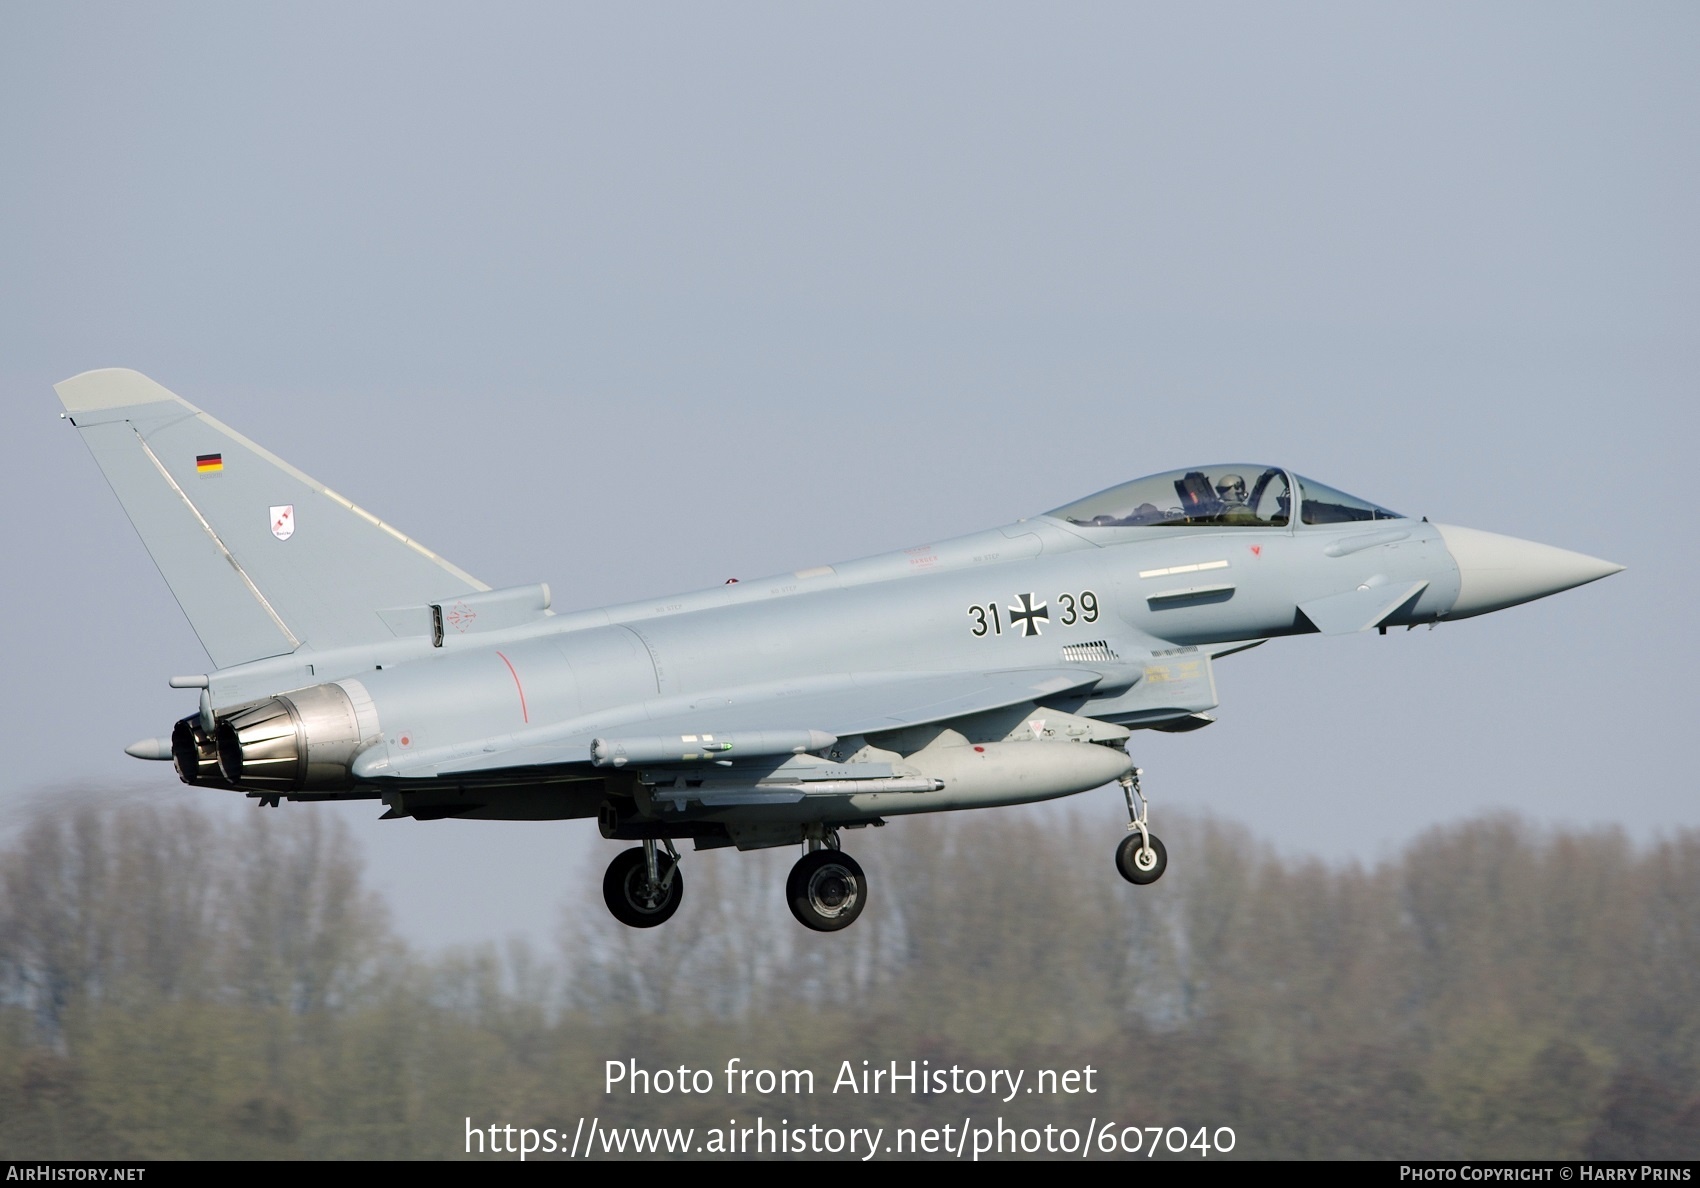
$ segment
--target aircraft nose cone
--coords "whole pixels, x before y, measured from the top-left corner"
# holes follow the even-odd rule
[[[1460,571],[1461,593],[1445,618],[1454,619],[1479,615],[1560,592],[1620,572],[1625,567],[1604,560],[1526,540],[1473,529],[1435,524]]]

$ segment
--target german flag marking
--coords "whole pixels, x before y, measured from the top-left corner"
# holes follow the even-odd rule
[[[220,472],[223,468],[222,454],[219,453],[196,455],[196,468],[198,473],[203,474]]]

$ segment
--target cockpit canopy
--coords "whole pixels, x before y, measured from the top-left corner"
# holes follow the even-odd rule
[[[1406,518],[1396,513],[1282,469],[1254,464],[1224,464],[1154,475],[1122,484],[1052,511],[1047,515],[1080,527],[1144,527],[1211,526],[1268,527],[1289,525],[1297,487],[1300,521],[1305,525]]]

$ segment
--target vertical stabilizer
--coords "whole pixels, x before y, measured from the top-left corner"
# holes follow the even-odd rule
[[[438,601],[489,587],[136,371],[104,368],[84,373],[54,385],[70,419],[82,436],[217,668],[289,652],[379,641],[393,637],[377,610]]]

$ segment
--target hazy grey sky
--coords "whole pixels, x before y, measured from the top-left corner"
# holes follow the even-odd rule
[[[1196,735],[1134,739],[1158,815],[1180,805],[1245,821],[1287,851],[1373,858],[1431,825],[1497,807],[1547,822],[1619,822],[1639,838],[1700,821],[1688,759],[1696,665],[1695,382],[1700,360],[1700,12],[1691,5],[408,5],[11,5],[0,8],[0,373],[10,434],[0,482],[0,638],[5,654],[3,815],[41,789],[123,781],[172,796],[171,772],[121,754],[194,706],[164,679],[206,659],[51,392],[52,382],[99,365],[139,368],[495,585],[550,581],[559,607],[593,605],[908,546],[1028,515],[1131,476],[1215,460],[1271,460],[1409,514],[1542,540],[1628,564],[1628,573],[1526,608],[1408,635],[1282,641],[1220,663],[1221,723]],[[590,824],[377,823],[370,805],[332,810],[353,822],[409,934],[425,941],[550,930],[566,890],[613,852]],[[1104,877],[1121,810],[1108,791],[1073,802],[1105,820]]]

